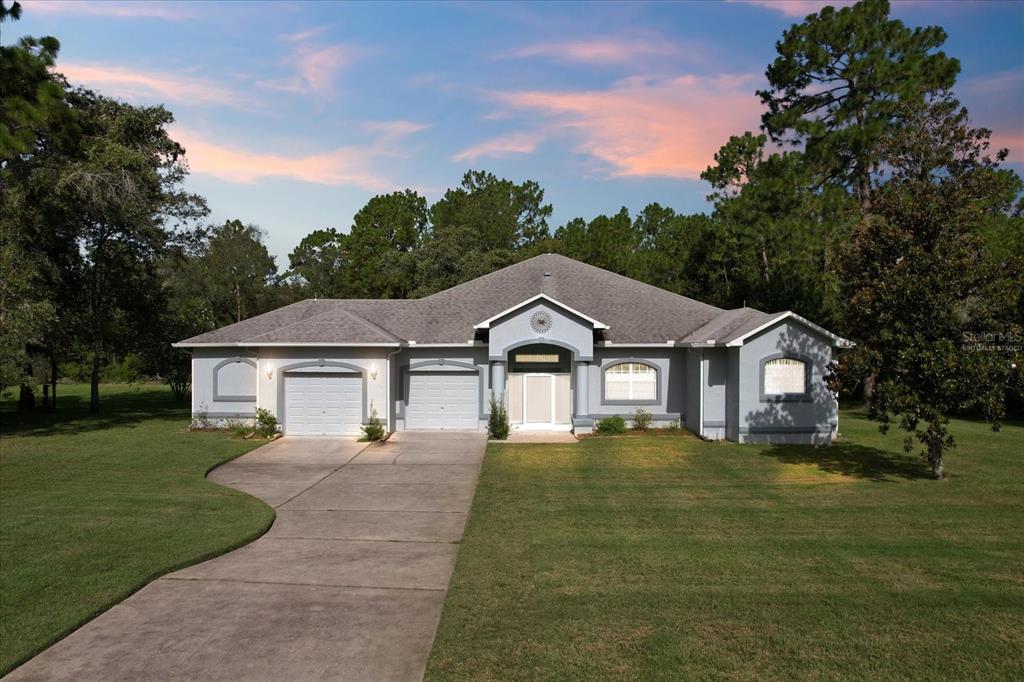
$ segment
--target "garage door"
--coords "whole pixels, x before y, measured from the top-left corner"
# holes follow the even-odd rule
[[[478,429],[479,394],[478,390],[479,378],[475,372],[412,372],[409,376],[409,389],[406,407],[406,429]]]
[[[362,419],[362,378],[357,374],[300,374],[285,374],[285,433],[289,435],[350,435],[359,433]]]

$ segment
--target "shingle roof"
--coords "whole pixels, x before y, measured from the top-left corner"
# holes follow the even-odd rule
[[[765,313],[752,308],[744,307],[739,309],[726,310],[705,324],[678,340],[683,343],[702,344],[712,342],[719,344],[727,343],[761,326],[779,315]]]
[[[203,344],[348,343],[354,344],[433,343],[463,343],[472,339],[475,325],[541,293],[609,326],[602,338],[613,343],[663,343],[694,338],[726,340],[767,321],[773,316],[748,308],[727,311],[560,255],[546,253],[421,299],[403,300],[333,299],[307,300],[183,341],[183,345]]]

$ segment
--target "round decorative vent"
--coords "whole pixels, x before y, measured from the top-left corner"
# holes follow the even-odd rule
[[[553,323],[553,317],[546,311],[540,310],[535,312],[534,312],[530,319],[530,325],[534,332],[541,334],[543,334],[550,330]]]

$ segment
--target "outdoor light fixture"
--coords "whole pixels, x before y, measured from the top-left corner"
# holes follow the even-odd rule
[[[268,366],[266,370],[266,376],[269,381],[273,378],[273,366]]]
[[[372,364],[370,370],[370,376],[372,380],[376,381],[377,377],[377,368],[375,364]]]

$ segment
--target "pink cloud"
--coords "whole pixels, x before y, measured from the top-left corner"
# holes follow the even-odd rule
[[[301,77],[311,90],[320,94],[332,94],[335,76],[343,67],[350,63],[352,56],[343,46],[334,45],[329,47],[319,48],[301,49],[297,56],[297,69]]]
[[[250,184],[264,179],[281,178],[332,186],[350,185],[373,191],[383,191],[394,185],[369,169],[369,151],[360,148],[344,147],[321,153],[302,155],[287,155],[216,144],[200,136],[176,126],[171,136],[185,147],[187,160],[192,171],[235,183]]]
[[[998,132],[994,131],[990,139],[990,149],[994,151],[1005,148],[1009,150],[1008,161],[1015,163],[1021,163],[1024,159],[1024,131]]]
[[[971,125],[986,127],[992,130],[991,149],[1009,148],[1010,152],[1009,159],[1018,164],[1024,157],[1024,128],[1020,114],[1020,102],[1024,100],[1024,68],[1019,67],[1011,69],[979,75],[964,79],[956,88],[956,92],[970,111]]]
[[[451,159],[457,162],[471,162],[483,157],[504,157],[513,154],[529,154],[534,152],[543,136],[538,133],[514,133],[506,135],[499,136],[466,148],[453,155]]]
[[[838,8],[854,4],[856,0],[727,0],[777,11],[787,16],[801,19],[810,14],[816,13],[826,6],[832,6]]]
[[[754,92],[760,76],[740,74],[709,77],[690,75],[659,79],[633,78],[622,80],[606,90],[574,91],[523,91],[493,94],[497,101],[516,111],[541,114],[547,134],[566,136],[575,141],[576,150],[600,160],[610,166],[612,176],[657,176],[695,179],[713,160],[713,155],[732,135],[757,129],[762,108]]]
[[[282,36],[283,41],[295,44],[291,52],[284,60],[284,64],[295,70],[295,75],[287,78],[262,80],[256,84],[269,89],[298,94],[306,94],[310,93],[326,98],[333,95],[336,79],[341,70],[354,62],[358,55],[353,48],[342,45],[319,46],[306,42],[322,33],[319,28],[298,33]]]
[[[253,109],[255,105],[250,98],[220,83],[198,77],[158,71],[146,71],[108,65],[62,62],[57,68],[70,82],[101,90],[106,94],[134,101],[146,101],[177,102],[189,104],[219,105],[242,109]]]
[[[368,131],[388,140],[395,140],[415,134],[430,127],[426,124],[408,120],[392,120],[390,121],[374,121],[366,123],[365,127]]]
[[[596,64],[627,63],[643,57],[666,56],[677,53],[677,48],[672,44],[659,38],[642,40],[601,39],[535,44],[507,51],[498,56],[502,58],[526,58],[543,57],[566,61]]]
[[[279,36],[280,39],[286,42],[299,43],[303,43],[321,36],[327,31],[327,26],[319,26],[292,33]]]
[[[139,0],[133,2],[92,0],[88,1],[76,0],[67,1],[53,0],[32,0],[24,3],[26,11],[50,14],[71,14],[125,18],[152,18],[179,21],[193,18],[197,15],[192,5],[184,2],[148,2]]]

